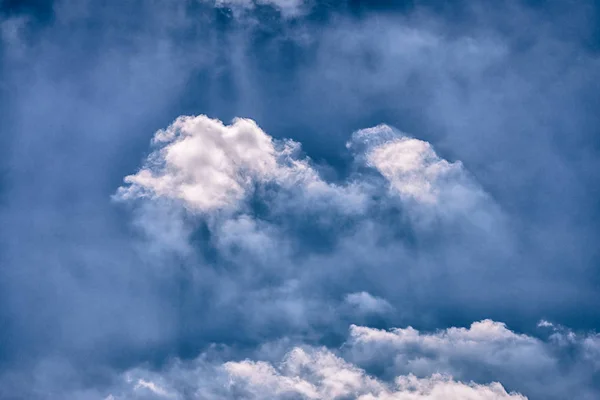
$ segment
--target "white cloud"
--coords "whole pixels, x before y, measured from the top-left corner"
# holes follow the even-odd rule
[[[548,327],[550,328],[554,326],[555,325],[546,320],[540,320],[537,326],[540,327]]]
[[[181,116],[167,128],[156,133],[152,142],[159,147],[149,155],[143,167],[136,174],[125,177],[126,186],[119,188],[116,198],[124,200],[139,198],[164,198],[181,201],[186,207],[194,212],[206,213],[221,210],[238,209],[245,198],[252,194],[257,185],[270,183],[285,187],[288,192],[300,193],[305,200],[304,204],[312,202],[317,207],[322,204],[331,205],[353,212],[364,207],[365,197],[355,186],[341,187],[323,182],[307,160],[296,159],[299,144],[290,140],[278,142],[268,135],[252,120],[236,118],[230,126],[218,120],[201,115],[195,117]]]
[[[504,385],[534,398],[555,399],[571,398],[592,399],[597,397],[597,391],[589,384],[595,380],[598,336],[594,334],[576,335],[568,330],[555,333],[546,340],[515,332],[507,328],[505,324],[487,320],[472,323],[469,328],[454,327],[430,333],[419,331],[410,327],[386,331],[362,326],[351,326],[349,339],[345,345],[345,358],[366,369],[386,370],[386,374],[399,375],[413,374],[419,377],[427,377],[437,373],[450,375],[462,381],[485,383],[496,379]],[[563,362],[567,352],[569,361]],[[546,322],[542,326],[549,327]]]
[[[493,201],[469,175],[460,161],[450,162],[440,157],[434,150],[431,144],[425,141],[413,138],[387,125],[379,125],[372,128],[363,129],[354,133],[351,140],[347,143],[347,147],[355,152],[359,160],[369,166],[374,168],[386,178],[393,193],[398,194],[405,203],[418,205],[420,210],[435,211],[438,216],[460,215],[471,214],[470,218],[482,224],[489,224],[498,217]]]
[[[421,288],[429,284],[418,278],[439,269],[440,260],[465,276],[469,267],[503,252],[507,242],[497,239],[503,231],[494,204],[468,176],[460,164],[452,164],[437,156],[428,142],[408,138],[393,128],[383,125],[356,132],[348,145],[359,168],[336,184],[323,180],[309,158],[300,155],[300,145],[290,140],[275,140],[250,119],[235,119],[231,125],[201,115],[194,117],[180,117],[166,129],[157,132],[153,140],[155,147],[139,172],[124,178],[128,184],[119,189],[116,197],[122,200],[142,200],[137,224],[146,234],[153,249],[177,252],[190,257],[207,249],[196,245],[201,240],[219,265],[224,264],[214,281],[216,296],[237,310],[240,304],[255,305],[257,309],[270,310],[283,307],[295,326],[308,326],[328,318],[337,321],[351,315],[358,317],[385,313],[385,317],[397,320],[398,313],[388,312],[395,308],[404,315],[410,311],[397,305],[402,296],[398,285],[382,282],[391,277],[406,288],[418,281]],[[426,225],[425,235],[437,235],[445,229],[452,235],[451,247],[442,242],[436,250],[417,254],[398,235],[413,229],[416,236],[423,233],[421,221],[433,218],[442,223]],[[333,315],[337,306],[324,291],[328,281],[343,282],[354,274],[365,274],[365,285],[337,286],[335,296],[347,296],[341,307],[343,317]],[[456,186],[474,201],[470,208],[461,202],[455,206],[448,200]],[[192,244],[190,238],[199,223],[209,230]],[[420,182],[426,194],[415,192],[405,173]],[[247,318],[272,322],[273,315],[256,313]],[[210,270],[197,274],[213,276],[213,267],[194,265],[193,270]],[[478,250],[455,251],[471,243],[475,235]],[[455,169],[456,175],[439,177],[447,168]],[[473,222],[483,226],[489,230],[472,229]],[[259,288],[266,281],[270,287]],[[432,205],[429,195],[436,199]]]
[[[349,341],[353,360],[360,363],[381,362],[377,357],[383,355],[392,359],[396,370],[400,372],[411,372],[422,375],[428,375],[439,371],[459,375],[464,371],[459,367],[472,362],[486,368],[507,368],[542,369],[552,366],[554,361],[541,341],[530,336],[514,333],[503,324],[489,320],[472,323],[470,328],[451,328],[433,333],[422,333],[410,327],[388,331],[358,326],[351,326]],[[470,375],[466,374],[462,378],[471,379]]]
[[[507,234],[507,220],[499,206],[471,176],[460,161],[450,162],[439,156],[429,142],[414,138],[387,125],[384,124],[354,132],[346,147],[353,152],[358,163],[374,169],[386,179],[389,190],[389,195],[400,199],[409,218],[416,227],[439,227],[438,223],[450,224],[457,223],[475,228],[479,235],[485,232],[486,238],[507,244],[511,242]]]
[[[142,379],[138,379],[138,380],[134,387],[134,391],[142,391],[146,390],[152,393],[165,398],[172,398],[175,396],[160,386],[153,382]]]
[[[354,133],[352,140],[347,147],[356,147],[355,143],[360,142],[366,150],[366,160],[367,164],[377,169],[389,182],[391,186],[403,199],[413,199],[422,203],[436,203],[443,199],[444,193],[448,188],[444,187],[444,181],[450,179],[452,175],[459,178],[462,171],[462,165],[458,163],[451,163],[438,157],[431,145],[427,142],[408,137],[386,125],[380,125],[376,127],[360,130]]]
[[[322,349],[308,349],[295,348],[289,353],[281,364],[277,366],[264,362],[245,361],[225,364],[233,383],[241,386],[255,398],[283,398],[287,395],[295,394],[305,399],[358,399],[362,400],[423,399],[457,399],[489,400],[512,399],[523,399],[526,397],[516,394],[508,394],[500,384],[481,385],[458,382],[449,377],[436,374],[427,378],[419,379],[412,375],[398,377],[394,384],[390,385],[367,375],[364,371],[338,357],[328,350]]]
[[[188,369],[182,367],[181,362],[176,364],[159,376],[155,373],[139,369],[131,373],[140,377],[135,382],[129,381],[118,394],[116,389],[111,395],[116,399],[126,399],[132,392],[138,395],[141,388],[146,389],[157,398],[190,398],[234,399],[288,399],[292,398],[318,400],[354,399],[361,400],[506,400],[522,400],[527,398],[517,393],[508,393],[500,383],[478,384],[471,382],[460,382],[447,375],[436,374],[423,378],[418,378],[411,374],[399,376],[392,382],[386,382],[371,376],[362,369],[346,361],[325,348],[296,347],[287,353],[281,362],[257,361],[248,360],[227,362],[223,364],[210,364],[203,360],[192,363]],[[167,392],[151,380],[157,379],[170,381],[171,387],[179,386],[180,390],[175,393]]]
[[[473,323],[469,328],[454,327],[431,333],[423,333],[411,328],[384,330],[353,326],[347,342],[338,349],[303,345],[291,338],[265,343],[240,355],[239,349],[216,345],[211,346],[193,360],[174,359],[160,368],[149,369],[143,366],[126,371],[115,379],[113,385],[102,391],[90,392],[61,382],[61,369],[54,364],[48,365],[52,370],[40,370],[42,376],[53,383],[53,393],[67,393],[60,398],[128,400],[133,399],[203,399],[226,400],[240,399],[369,400],[475,400],[573,399],[592,400],[599,398],[591,356],[596,353],[574,352],[563,358],[558,351],[563,347],[552,340],[543,340],[511,331],[502,323],[485,320]],[[595,334],[575,335],[577,344],[582,350],[587,348],[589,338],[596,340]],[[400,363],[388,363],[390,356]],[[372,361],[359,357],[360,353]],[[67,372],[66,378],[74,377]]]
[[[354,308],[360,313],[371,313],[380,314],[388,312],[392,310],[393,308],[385,299],[378,297],[372,295],[367,292],[361,292],[351,293],[345,296],[345,302]]]
[[[151,210],[141,214],[137,223],[151,240],[152,248],[177,252],[200,261],[207,250],[206,266],[196,262],[190,270],[215,291],[206,314],[225,308],[246,321],[245,330],[261,332],[272,324],[283,331],[291,326],[308,330],[322,323],[335,324],[352,316],[354,322],[364,322],[375,313],[394,321],[412,312],[405,291],[419,292],[437,284],[433,271],[439,271],[441,263],[457,272],[454,277],[472,276],[471,271],[479,268],[480,261],[500,260],[507,242],[502,235],[501,215],[483,191],[466,173],[460,163],[449,163],[438,156],[429,143],[408,137],[394,129],[383,125],[356,132],[348,145],[359,168],[336,185],[322,179],[310,159],[300,155],[299,144],[290,140],[277,140],[268,135],[253,120],[235,119],[231,125],[201,115],[193,117],[180,117],[166,129],[156,133],[153,142],[156,146],[139,172],[124,178],[128,184],[120,188],[116,196],[122,200],[142,199],[142,209]],[[398,237],[412,229],[416,237],[424,232],[438,248],[420,253]],[[154,203],[174,207],[173,211],[152,215]],[[209,231],[191,240],[197,222]],[[452,242],[435,241],[440,232],[451,234]],[[364,286],[348,282],[351,276],[364,276]],[[461,193],[471,201],[451,202],[455,193]],[[475,236],[478,250],[456,251],[472,244]],[[418,223],[428,218],[442,223],[423,225]],[[346,296],[342,305],[330,300]],[[394,219],[385,217],[390,209]],[[326,290],[336,290],[332,297]],[[245,308],[259,311],[247,313]],[[184,206],[190,213],[181,212]]]
[[[165,130],[157,132],[153,141],[161,147],[150,155],[144,168],[134,175],[127,176],[124,181],[131,186],[119,189],[119,197],[126,198],[145,196],[156,196],[182,200],[188,206],[196,210],[205,211],[232,206],[243,198],[251,188],[253,182],[272,178],[276,174],[277,156],[273,141],[253,121],[245,119],[236,119],[231,126],[226,126],[219,121],[203,116],[196,117],[180,117]]]
[[[153,142],[157,147],[148,157],[143,167],[135,174],[125,177],[126,185],[118,189],[116,198],[124,200],[139,198],[164,198],[181,202],[186,208],[196,213],[244,210],[244,202],[260,188],[273,185],[278,189],[268,191],[269,208],[272,213],[300,213],[308,210],[319,211],[325,216],[332,211],[346,215],[363,215],[372,204],[373,182],[364,176],[352,175],[341,184],[325,183],[307,158],[298,157],[300,144],[291,140],[276,140],[267,134],[252,120],[236,118],[230,126],[204,115],[180,117],[166,129],[156,132]],[[460,162],[451,163],[439,157],[428,142],[411,138],[385,124],[355,132],[347,145],[358,162],[376,170],[386,179],[393,194],[397,194],[411,212],[413,219],[428,219],[442,217],[448,219],[465,218],[484,228],[494,228],[502,217],[495,204],[476,182],[471,179]]]
[[[421,399],[434,400],[491,400],[512,399],[525,400],[526,397],[517,393],[508,393],[502,385],[496,382],[485,385],[458,382],[447,376],[439,374],[435,374],[428,378],[417,378],[413,375],[404,376],[396,379],[396,391],[382,393],[377,396],[370,394],[365,396],[361,396],[359,400],[417,400]]]

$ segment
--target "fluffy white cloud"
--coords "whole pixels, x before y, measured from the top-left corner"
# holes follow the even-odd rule
[[[553,365],[554,361],[541,341],[535,338],[511,331],[504,324],[488,320],[472,323],[471,328],[451,328],[433,333],[422,333],[411,327],[388,331],[358,326],[351,326],[349,341],[353,360],[360,363],[367,363],[370,359],[379,363],[382,359],[375,359],[381,355],[392,358],[397,371],[410,372],[426,375],[440,371],[457,375],[461,374],[460,364],[475,363],[481,366],[508,368],[543,369]]]
[[[455,381],[449,377],[436,374],[427,378],[419,379],[412,375],[398,377],[393,384],[387,384],[368,375],[362,370],[338,357],[328,350],[321,350],[295,348],[286,357],[282,363],[276,366],[265,362],[244,361],[225,365],[234,383],[242,387],[251,394],[250,398],[282,398],[294,394],[304,399],[358,399],[362,400],[423,399],[445,399],[449,400],[468,399],[478,400],[525,399],[519,394],[508,394],[500,384],[496,383],[488,385],[467,384]]]
[[[460,163],[449,163],[438,156],[429,143],[409,137],[385,125],[356,132],[348,144],[358,167],[348,176],[335,184],[324,180],[310,159],[300,155],[298,142],[273,139],[249,119],[236,119],[230,126],[202,115],[193,117],[180,117],[166,129],[156,133],[153,142],[156,147],[136,174],[128,176],[116,196],[122,200],[142,199],[137,224],[150,240],[151,248],[182,254],[192,260],[189,272],[211,291],[207,305],[196,305],[208,314],[245,321],[244,328],[259,336],[291,326],[307,331],[321,325],[343,330],[347,320],[357,323],[369,323],[373,317],[394,321],[412,312],[409,292],[416,293],[439,284],[439,272],[444,268],[453,272],[449,279],[488,282],[478,276],[484,263],[499,265],[507,242],[499,235],[504,231],[494,203],[468,175]],[[430,245],[423,251],[403,240],[408,235],[423,236]],[[451,202],[455,192],[470,200]],[[419,224],[426,219],[435,220],[434,224]]]
[[[440,201],[440,197],[447,195],[452,188],[445,187],[445,183],[453,178],[463,179],[461,162],[451,163],[439,157],[428,142],[408,137],[386,125],[381,125],[355,132],[347,147],[356,147],[357,143],[362,144],[366,153],[366,160],[369,165],[377,169],[389,182],[391,187],[405,199],[412,199],[424,203],[436,203]]]
[[[310,166],[308,160],[300,160],[295,157],[300,145],[292,141],[277,141],[268,135],[252,120],[236,118],[230,126],[203,115],[192,117],[183,115],[167,128],[156,133],[153,142],[158,148],[149,155],[143,168],[133,175],[125,177],[126,186],[119,189],[116,197],[120,199],[130,199],[143,197],[164,198],[181,201],[186,207],[195,212],[209,212],[226,209],[236,209],[244,199],[251,195],[258,185],[269,183],[285,187],[289,191],[300,190],[308,202],[329,204],[333,202],[341,209],[362,208],[365,200],[360,192],[351,185],[343,188],[323,182],[315,170]]]
[[[524,400],[525,396],[515,393],[508,393],[500,383],[481,384],[460,382],[447,375],[435,374],[425,378],[418,378],[411,374],[398,377],[391,382],[386,382],[370,376],[362,369],[346,361],[325,348],[296,347],[287,353],[281,362],[255,361],[248,360],[229,362],[219,365],[211,365],[203,361],[196,361],[186,370],[179,362],[163,375],[144,370],[136,370],[129,373],[126,379],[127,383],[120,393],[115,392],[109,395],[111,399],[139,398],[158,399],[208,398],[217,399],[292,399],[331,400],[342,399],[375,400],[499,400],[507,399]]]
[[[594,379],[594,360],[597,355],[594,348],[596,335],[576,335],[568,330],[554,334],[546,341],[510,330],[505,324],[488,320],[472,323],[469,328],[450,328],[431,333],[424,333],[410,327],[402,329],[382,330],[359,326],[351,326],[349,339],[345,346],[347,359],[365,368],[385,369],[388,374],[414,374],[419,377],[426,377],[436,373],[448,374],[463,381],[487,382],[491,380],[498,380],[509,387],[536,398],[554,399],[573,398],[573,393],[577,392],[577,399],[591,399],[598,394],[588,386]],[[570,349],[576,349],[569,365],[563,364],[561,355],[567,342]],[[543,321],[541,327],[554,326]]]
[[[433,217],[453,218],[458,216],[462,218],[466,217],[480,227],[491,228],[501,220],[501,214],[494,202],[470,176],[460,161],[450,162],[440,157],[428,142],[413,138],[389,126],[384,124],[360,130],[354,133],[347,146],[361,162],[375,169],[388,181],[391,192],[399,195],[405,204],[412,206],[414,218],[427,219]]]
[[[362,175],[351,175],[340,185],[325,182],[307,159],[298,157],[300,145],[292,140],[276,140],[267,134],[252,120],[236,118],[230,126],[204,115],[180,117],[166,129],[156,132],[153,142],[157,148],[150,154],[142,168],[135,174],[125,177],[126,186],[119,188],[116,198],[125,200],[137,198],[163,198],[179,201],[194,212],[211,213],[220,210],[244,210],[244,200],[270,185],[278,188],[275,192],[267,190],[260,193],[271,201],[269,207],[272,212],[302,212],[309,209],[326,213],[332,211],[343,214],[360,215],[369,207],[373,192],[373,181]],[[373,169],[382,175],[388,183],[392,193],[398,194],[406,206],[412,206],[413,217],[434,216],[466,217],[479,225],[488,227],[498,221],[500,214],[493,202],[469,176],[460,162],[451,163],[439,157],[428,142],[411,138],[385,124],[355,132],[347,146],[353,153],[358,163]]]
[[[226,126],[219,121],[203,116],[197,117],[181,117],[165,130],[156,133],[153,142],[161,147],[150,155],[144,168],[134,175],[127,176],[124,181],[131,186],[119,189],[119,196],[123,198],[153,195],[183,200],[185,204],[197,210],[204,211],[231,206],[244,197],[254,181],[266,180],[274,177],[277,172],[277,155],[273,141],[252,120],[238,119],[230,126]]]
[[[56,398],[123,400],[207,399],[222,400],[244,399],[365,400],[478,400],[570,399],[593,400],[598,398],[599,391],[591,357],[596,355],[587,348],[589,338],[596,338],[595,334],[572,335],[569,342],[582,351],[570,352],[567,358],[558,352],[565,346],[551,337],[545,340],[513,332],[501,323],[486,320],[473,323],[469,328],[454,327],[431,333],[422,333],[411,328],[384,330],[352,326],[348,340],[339,348],[315,347],[301,344],[293,339],[283,338],[239,353],[239,349],[216,345],[210,346],[194,360],[174,359],[159,368],[148,368],[142,365],[116,376],[111,385],[102,390],[95,388],[91,391],[70,381],[66,383],[60,380],[62,373],[68,379],[73,378],[73,370],[55,363],[48,365],[49,369],[38,370],[43,388],[51,387]],[[386,361],[390,356],[400,363],[392,366]],[[375,362],[370,364],[361,354]],[[506,374],[506,370],[513,370],[513,375]],[[483,377],[478,371],[486,372]]]
[[[353,322],[365,323],[376,314],[381,318],[398,320],[394,309],[405,315],[411,311],[399,305],[409,291],[416,292],[434,283],[441,266],[457,272],[452,277],[473,277],[468,268],[477,269],[492,258],[497,265],[507,244],[499,234],[503,231],[494,204],[468,175],[460,163],[450,163],[437,156],[429,143],[410,138],[394,129],[383,125],[356,132],[348,145],[357,167],[350,175],[335,184],[324,180],[310,159],[300,155],[299,144],[290,140],[275,140],[249,119],[235,119],[231,125],[200,115],[179,118],[166,129],[157,132],[153,140],[155,148],[138,172],[125,178],[126,183],[115,196],[122,200],[141,200],[136,222],[157,251],[175,252],[195,260],[207,260],[206,265],[195,263],[189,270],[216,293],[208,304],[231,307],[249,320],[257,320],[253,327],[270,322],[281,328],[287,317],[294,326],[314,327],[315,321],[331,326],[345,317],[358,317]],[[430,246],[422,253],[402,239],[412,234],[425,236]],[[473,202],[446,201],[458,191]],[[242,312],[243,305],[262,312]],[[434,224],[413,223],[434,219]],[[445,241],[445,234],[451,235],[451,242]],[[350,282],[359,275],[362,282]]]

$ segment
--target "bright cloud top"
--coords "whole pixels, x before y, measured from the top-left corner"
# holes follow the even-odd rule
[[[132,185],[127,189],[121,189],[120,194],[123,198],[149,195],[162,196],[182,200],[188,205],[198,210],[205,211],[224,207],[234,204],[242,198],[250,188],[253,181],[274,178],[277,173],[277,155],[273,141],[252,120],[238,119],[230,126],[225,126],[219,121],[201,116],[197,117],[179,117],[168,129],[157,132],[152,142],[162,147],[149,156],[146,166],[136,174],[126,177],[125,181]]]
[[[151,153],[141,170],[125,178],[126,186],[120,188],[117,195],[119,199],[152,198],[160,197],[181,201],[188,209],[202,213],[240,208],[243,201],[253,194],[258,187],[272,184],[288,192],[296,191],[304,201],[302,206],[317,207],[325,205],[352,213],[363,213],[372,195],[372,188],[364,176],[350,176],[341,186],[323,181],[308,159],[298,157],[300,144],[291,140],[276,140],[267,134],[251,119],[236,118],[230,126],[201,114],[195,117],[182,116],[167,128],[156,133],[152,143],[158,148]],[[409,137],[385,124],[356,132],[347,145],[359,163],[376,171],[389,183],[390,189],[406,202],[419,204],[429,210],[446,213],[473,211],[489,201],[482,190],[468,176],[460,162],[452,163],[440,158],[429,143]]]
[[[354,133],[347,145],[361,163],[378,171],[388,182],[391,192],[397,195],[408,205],[417,207],[412,209],[413,217],[420,218],[432,215],[439,217],[466,216],[480,226],[489,228],[494,222],[500,222],[501,214],[494,202],[470,176],[460,161],[450,162],[440,157],[430,143],[405,135],[389,126],[384,124],[360,130]]]
[[[447,376],[435,374],[430,377],[419,379],[413,375],[401,376],[395,379],[394,383],[388,384],[368,376],[364,371],[336,356],[332,352],[322,349],[318,350],[314,349],[306,350],[295,348],[286,357],[282,363],[275,367],[268,363],[247,361],[226,364],[225,366],[234,384],[250,395],[248,398],[288,398],[291,394],[303,399],[323,399],[393,400],[442,399],[453,400],[466,399],[479,400],[526,399],[520,395],[507,393],[499,383],[484,385],[458,382]]]
[[[433,203],[437,202],[443,189],[441,182],[444,178],[453,174],[460,178],[462,171],[461,163],[450,163],[444,159],[440,159],[429,143],[416,139],[397,134],[390,126],[380,125],[376,127],[360,130],[353,135],[352,141],[347,144],[349,148],[360,146],[366,150],[366,160],[369,166],[376,168],[390,183],[392,188],[405,198],[411,198],[424,203]]]
[[[334,185],[325,184],[310,166],[308,161],[295,158],[300,145],[290,140],[278,141],[269,136],[250,119],[235,119],[231,125],[224,125],[221,121],[201,115],[196,117],[181,116],[166,129],[157,132],[152,143],[158,147],[148,158],[145,165],[138,173],[126,177],[125,181],[129,186],[120,188],[117,197],[124,199],[144,197],[161,197],[182,201],[185,206],[196,212],[208,212],[238,207],[241,201],[249,196],[258,185],[273,184],[291,189],[297,187],[314,200],[337,199],[347,205],[360,207],[363,200],[360,194],[351,189],[342,190]]]

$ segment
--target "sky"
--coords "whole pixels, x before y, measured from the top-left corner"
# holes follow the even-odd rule
[[[10,400],[240,399],[309,400],[551,400],[600,398],[600,36],[600,5],[592,0],[425,1],[361,0],[0,0],[0,398]]]

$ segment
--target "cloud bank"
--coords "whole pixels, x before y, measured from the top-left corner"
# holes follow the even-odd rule
[[[110,399],[141,398],[145,399],[180,398],[251,399],[258,398],[289,399],[412,399],[470,399],[474,400],[527,399],[523,394],[506,390],[504,383],[517,390],[531,393],[532,398],[571,398],[592,399],[597,393],[590,386],[598,371],[588,357],[591,353],[585,349],[585,343],[591,336],[580,337],[567,330],[573,337],[572,343],[582,349],[566,364],[562,364],[559,352],[563,349],[552,336],[544,340],[511,331],[504,324],[488,320],[472,323],[469,328],[452,328],[430,333],[420,332],[410,327],[385,331],[362,326],[352,326],[347,340],[339,350],[305,346],[293,348],[282,355],[265,347],[254,354],[258,360],[247,359],[222,362],[207,353],[190,362],[173,361],[164,370],[154,371],[140,368],[123,373],[119,386],[111,389]],[[485,374],[502,377],[499,384]],[[366,371],[373,370],[379,368],[378,377]],[[558,385],[557,380],[569,382],[570,386]],[[525,375],[527,379],[515,379]],[[281,343],[274,348],[282,348]]]

